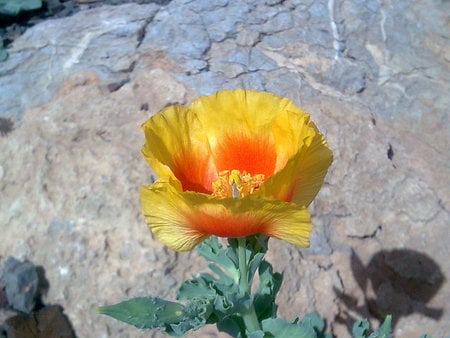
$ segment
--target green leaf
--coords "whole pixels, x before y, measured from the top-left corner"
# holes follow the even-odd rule
[[[289,322],[281,318],[269,318],[262,321],[262,326],[265,333],[268,334],[268,337],[285,338],[290,338],[294,337],[299,338],[316,338],[317,336],[315,332],[312,328],[302,327],[294,323]]]
[[[131,299],[114,305],[101,307],[98,310],[100,314],[105,314],[121,321],[135,326],[139,328],[158,328],[165,327],[166,324],[171,324],[180,322],[185,314],[183,305],[178,303],[168,301],[155,297],[141,297]]]
[[[325,320],[315,312],[310,312],[305,315],[302,319],[300,324],[298,324],[302,327],[308,328],[314,330],[315,333],[318,338],[331,338],[332,336],[331,334],[327,334],[325,333],[326,325]]]
[[[313,328],[319,332],[323,332],[325,328],[325,322],[323,318],[319,316],[316,312],[310,312],[305,315],[302,319],[301,323],[305,325],[307,325]]]
[[[237,258],[233,252],[230,247],[223,248],[218,241],[217,237],[211,236],[197,246],[197,251],[199,255],[203,257],[207,260],[215,264],[226,273],[231,280],[238,285],[239,279],[239,274],[238,267]]]
[[[254,303],[258,318],[260,320],[276,316],[277,306],[275,303],[276,296],[280,288],[282,281],[282,275],[278,273],[273,273],[273,269],[270,263],[263,261],[259,267],[259,283],[257,288],[254,294]]]
[[[266,335],[264,331],[260,330],[259,331],[251,332],[248,336],[248,338],[262,338],[266,337]]]
[[[225,283],[208,274],[202,273],[200,276],[184,282],[178,291],[177,299],[183,299],[192,301],[201,299],[212,306],[212,312],[213,316],[209,317],[209,323],[216,323],[233,314],[239,312],[239,307],[247,305],[248,299],[240,296],[239,292],[238,285]]]
[[[257,253],[266,253],[268,249],[268,247],[269,237],[265,235],[256,235],[247,237],[247,246],[252,252]]]
[[[201,274],[199,277],[189,280],[184,281],[178,290],[177,299],[182,300],[191,300],[197,298],[209,299],[213,300],[217,297],[217,293],[212,284],[207,281],[208,280],[207,276],[205,279],[205,274]]]
[[[363,338],[367,337],[370,333],[370,325],[366,318],[363,320],[359,320],[355,322],[352,328],[352,336],[355,338]]]
[[[200,328],[204,326],[208,321],[213,311],[213,307],[211,303],[207,300],[198,299],[190,302],[185,306],[185,312],[187,315],[182,322],[174,325],[172,323],[171,328],[179,335],[183,335],[187,331],[192,329],[195,330]]]
[[[234,277],[230,277],[231,273],[228,273],[226,272],[216,264],[209,264],[208,266],[211,271],[215,273],[222,284],[230,285],[235,284]],[[227,271],[230,272],[230,270]]]
[[[22,11],[27,11],[34,10],[38,9],[42,7],[42,0],[0,0],[0,13],[6,15],[12,16],[16,16]]]
[[[157,297],[138,297],[110,306],[99,307],[99,313],[104,314],[141,329],[149,328],[158,328],[170,334],[179,336],[192,329],[197,329],[205,325],[207,320],[211,313],[213,307],[208,302],[201,300],[189,303],[185,306],[181,304],[161,299]]]
[[[208,323],[216,323],[219,330],[229,333],[234,337],[246,337],[245,326],[242,319],[238,314],[246,312],[252,306],[253,298],[241,292],[239,285],[241,274],[239,268],[238,254],[239,250],[239,240],[232,238],[228,240],[229,246],[223,247],[216,237],[212,236],[197,246],[198,254],[210,262],[209,267],[213,274],[203,273],[196,277],[183,283],[178,292],[177,298],[187,300],[202,299],[212,305],[212,313],[208,318]],[[268,236],[251,236],[246,238],[246,263],[248,267],[247,281],[251,282],[255,272],[262,265],[264,254],[267,250]],[[261,303],[266,309],[265,319],[271,316],[276,312],[273,295],[277,292],[281,283],[281,275],[272,273],[271,267],[267,279],[271,280],[263,285],[260,289]],[[265,263],[266,266],[271,264]]]
[[[231,316],[224,317],[223,319],[217,322],[217,328],[219,331],[224,332],[228,334],[232,337],[241,338],[241,337],[245,337],[245,331],[242,329],[246,326],[245,325],[241,317],[235,315],[231,315]]]
[[[265,255],[264,253],[258,253],[251,257],[251,258],[249,262],[248,281],[248,284],[251,285],[252,283],[253,277],[256,271],[259,267]]]
[[[226,297],[222,296],[217,296],[214,302],[214,308],[216,315],[220,318],[236,312],[236,311],[232,310],[234,309],[234,304],[231,300]]]
[[[391,336],[392,328],[392,317],[391,315],[387,315],[384,321],[377,331],[376,331],[369,336],[369,338],[390,338]]]
[[[393,336],[391,334],[392,330],[392,316],[388,315],[378,330],[372,332],[369,322],[366,319],[355,322],[352,329],[352,334],[354,338],[389,338]]]

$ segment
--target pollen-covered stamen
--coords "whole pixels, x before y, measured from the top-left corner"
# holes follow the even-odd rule
[[[227,170],[218,173],[218,178],[216,181],[212,182],[212,188],[213,192],[212,195],[218,198],[222,198],[229,197],[231,194],[231,188],[229,184],[228,185],[228,180],[230,172]]]
[[[263,174],[252,175],[244,171],[242,173],[237,170],[227,170],[219,172],[219,177],[216,181],[212,183],[212,187],[213,191],[212,195],[218,198],[223,198],[232,197],[236,198],[240,197],[244,197],[253,193],[261,186],[264,181],[265,177]]]

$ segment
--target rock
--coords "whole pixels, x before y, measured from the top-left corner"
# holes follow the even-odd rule
[[[0,64],[0,111],[3,116],[22,116],[23,111],[30,107],[47,102],[55,93],[60,84],[74,72],[89,70],[96,71],[102,79],[108,82],[118,82],[127,78],[127,70],[131,69],[136,57],[135,48],[139,43],[140,35],[148,23],[158,10],[158,6],[154,4],[145,5],[130,4],[120,7],[114,6],[92,9],[87,15],[83,12],[79,12],[71,17],[45,21],[35,26],[13,42],[12,48],[8,49],[9,58]],[[20,98],[14,93],[21,92]],[[90,23],[85,26],[86,19]],[[61,25],[66,28],[60,30]]]
[[[43,338],[51,337],[72,338],[76,337],[68,320],[64,314],[62,308],[58,306],[53,305],[51,306],[47,306],[36,312],[31,315],[20,314],[11,318],[6,321],[6,333],[8,338],[26,338],[30,337]]]
[[[8,51],[11,57],[0,68],[1,114],[18,122],[9,134],[1,139],[0,204],[6,208],[0,215],[4,235],[0,257],[12,255],[44,266],[51,286],[45,302],[62,304],[78,336],[144,337],[150,334],[95,314],[96,306],[114,303],[133,296],[152,295],[174,298],[175,284],[203,270],[205,264],[193,253],[175,254],[153,240],[139,212],[139,186],[152,182],[154,176],[139,154],[143,138],[139,126],[146,118],[168,104],[189,102],[199,95],[209,94],[219,89],[241,87],[270,91],[289,98],[309,112],[334,151],[334,161],[321,192],[311,207],[314,229],[311,248],[305,250],[271,239],[268,258],[285,277],[278,301],[280,314],[290,320],[314,309],[325,316],[334,335],[347,337],[349,324],[356,318],[367,317],[377,326],[380,309],[396,311],[395,337],[418,337],[426,332],[438,338],[450,332],[450,318],[447,311],[450,288],[443,275],[450,269],[448,240],[450,156],[444,151],[450,145],[448,114],[449,73],[446,23],[447,3],[428,0],[381,3],[377,1],[238,1],[174,0],[165,6],[132,4],[119,7],[104,7],[85,11],[64,20],[50,20],[29,29]],[[419,299],[405,291],[397,292],[396,279],[416,279]],[[379,266],[391,273],[379,282],[375,277],[363,279],[360,272],[377,271]],[[210,327],[190,335],[213,334]],[[422,266],[410,264],[412,258],[422,259]],[[426,281],[417,278],[420,274],[430,276]]]
[[[5,118],[1,117],[0,120],[0,136],[6,136],[14,129],[14,125],[13,121],[9,118]]]
[[[39,275],[36,267],[31,262],[21,262],[12,257],[8,257],[2,267],[0,277],[0,285],[3,285],[8,306],[14,309],[25,313],[29,313],[34,310],[37,301],[41,294]]]
[[[163,107],[168,102],[185,102],[186,91],[182,85],[165,71],[156,69],[151,71],[134,74],[133,80],[114,92],[108,92],[94,73],[79,73],[64,83],[59,90],[59,102],[37,108],[34,114],[27,114],[22,121],[22,127],[8,137],[8,153],[14,158],[4,163],[4,178],[2,182],[3,198],[10,196],[15,202],[4,202],[10,208],[1,221],[11,225],[7,232],[12,240],[1,248],[18,256],[25,255],[46,268],[46,275],[51,286],[44,302],[61,304],[70,318],[78,336],[101,336],[120,329],[120,325],[94,314],[97,306],[119,301],[130,295],[159,294],[166,297],[171,291],[160,283],[175,262],[175,255],[156,243],[153,248],[151,236],[140,215],[138,199],[139,186],[152,182],[152,172],[141,159],[139,146],[143,141],[139,126],[150,113],[139,108],[146,103],[152,112]],[[32,137],[31,148],[18,151],[26,134]],[[22,228],[14,225],[17,221],[26,223],[31,236],[24,239]],[[97,100],[96,105],[88,107],[84,106],[82,97]],[[35,212],[28,212],[26,207],[31,199],[37,201]],[[17,176],[15,165],[22,161],[23,172]],[[23,185],[14,182],[25,181],[34,181],[23,190]],[[148,259],[149,255],[157,255],[153,262]],[[125,198],[117,205],[119,195]],[[42,250],[35,251],[36,245],[42,246]],[[102,295],[103,299],[97,299],[93,294]],[[138,334],[139,330],[135,329],[131,335]],[[143,225],[129,227],[132,223]],[[153,278],[158,284],[149,283]],[[178,272],[176,280],[182,279]],[[85,115],[84,123],[79,119]],[[158,92],[161,88],[165,88],[163,93]],[[138,64],[135,69],[145,66]],[[127,242],[133,245],[124,247]],[[31,153],[35,154],[29,162]],[[99,174],[92,175],[92,170]]]
[[[169,6],[160,10],[155,16],[153,20],[153,24],[149,26],[143,39],[141,46],[145,46],[146,49],[169,51],[174,58],[173,61],[181,67],[187,72],[196,73],[203,69],[207,68],[207,63],[203,60],[204,54],[210,47],[210,39],[206,30],[201,21],[201,16],[194,11],[182,6]]]

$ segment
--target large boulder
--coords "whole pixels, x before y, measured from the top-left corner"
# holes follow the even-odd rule
[[[348,325],[354,318],[367,317],[375,324],[388,312],[395,314],[395,337],[412,337],[427,333],[438,337],[450,332],[449,289],[443,271],[450,271],[449,252],[450,169],[448,112],[449,70],[447,3],[430,1],[363,2],[305,1],[172,1],[166,6],[132,4],[86,10],[65,19],[49,20],[31,28],[9,49],[10,58],[0,66],[0,116],[17,120],[16,129],[0,140],[0,196],[2,233],[1,260],[11,255],[43,266],[50,286],[44,302],[62,305],[78,337],[149,337],[146,333],[96,313],[97,306],[148,294],[172,298],[179,281],[203,270],[205,264],[194,252],[175,254],[153,239],[139,211],[139,187],[155,179],[139,152],[144,139],[139,125],[167,104],[186,103],[198,96],[224,88],[240,87],[271,91],[289,98],[310,113],[332,147],[335,158],[324,186],[311,208],[315,228],[310,249],[304,250],[273,239],[268,258],[285,277],[278,301],[280,313],[289,319],[314,310],[325,316],[331,329],[339,336],[348,336]],[[200,335],[214,335],[214,328],[205,328]]]

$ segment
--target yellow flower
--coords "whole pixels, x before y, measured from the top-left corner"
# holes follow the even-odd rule
[[[142,150],[144,157],[160,178],[153,185],[141,187],[141,203],[146,222],[157,239],[172,249],[179,251],[189,250],[210,235],[225,237],[240,237],[261,233],[281,239],[303,247],[309,247],[309,236],[312,229],[309,213],[306,208],[318,193],[332,159],[332,152],[308,115],[289,100],[269,93],[238,89],[220,91],[212,95],[200,97],[187,107],[178,105],[167,107],[142,124],[146,140]]]

